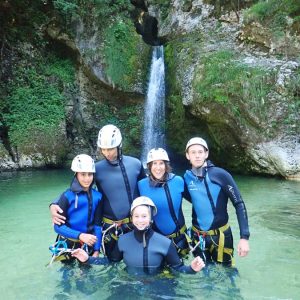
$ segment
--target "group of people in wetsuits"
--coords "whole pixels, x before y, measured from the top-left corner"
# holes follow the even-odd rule
[[[229,198],[236,210],[240,231],[240,239],[237,249],[238,255],[245,256],[249,253],[249,232],[246,208],[236,184],[231,175],[223,169],[214,166],[208,159],[209,150],[206,141],[198,136],[189,140],[186,146],[186,157],[193,167],[185,173],[183,178],[172,173],[168,153],[162,148],[151,149],[147,156],[148,177],[146,176],[142,163],[137,158],[122,155],[122,137],[119,129],[113,125],[105,125],[99,132],[97,144],[104,158],[96,164],[90,156],[83,154],[74,157],[71,168],[75,173],[70,188],[61,195],[57,201],[51,204],[50,209],[55,230],[58,234],[58,240],[64,240],[72,250],[71,255],[82,262],[98,264],[103,263],[103,259],[99,256],[100,248],[108,261],[118,261],[123,260],[128,268],[140,268],[148,273],[162,268],[166,264],[177,271],[192,273],[200,271],[206,263],[214,262],[230,266],[234,266],[233,253],[233,239],[228,221],[227,204]],[[182,210],[182,202],[183,198],[192,203],[192,226],[189,235]],[[184,266],[181,258],[186,256],[191,251],[195,257],[190,267]],[[98,190],[92,188],[94,181]],[[86,246],[86,251],[82,250],[82,245]]]

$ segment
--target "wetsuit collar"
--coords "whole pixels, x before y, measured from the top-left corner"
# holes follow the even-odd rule
[[[77,175],[75,175],[72,181],[70,186],[70,190],[75,193],[85,192],[85,191],[81,185],[80,184],[76,176]],[[89,188],[89,191],[92,187],[93,183],[92,183]]]
[[[211,162],[212,161],[207,160],[202,166],[198,168],[194,168],[194,166],[191,170],[191,172],[196,176],[202,178],[204,178],[206,174],[208,168],[214,166]]]
[[[118,155],[117,159],[113,160],[114,161],[109,161],[109,160],[105,158],[108,163],[113,166],[117,166],[119,165],[121,160],[123,159],[123,155],[118,151]]]
[[[153,229],[150,226],[142,230],[136,229],[138,228],[133,225],[134,228],[133,233],[134,231],[134,236],[137,241],[141,243],[144,243],[144,247],[146,246],[145,243],[146,242],[149,240],[154,233]]]
[[[150,173],[149,177],[150,181],[150,186],[153,187],[161,187],[163,186],[169,181],[175,177],[175,174],[171,173],[165,173],[162,179],[160,180],[155,179]]]

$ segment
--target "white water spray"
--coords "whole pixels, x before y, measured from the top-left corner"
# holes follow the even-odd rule
[[[165,72],[164,59],[163,46],[155,46],[153,50],[151,65],[151,70],[150,77],[147,94],[145,108],[144,126],[143,141],[143,148],[141,160],[145,166],[148,151],[153,148],[158,147],[165,148],[165,129],[164,131],[165,123]]]

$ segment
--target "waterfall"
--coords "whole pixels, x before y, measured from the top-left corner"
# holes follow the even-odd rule
[[[165,72],[164,59],[163,46],[155,46],[153,50],[152,56],[150,77],[146,99],[144,111],[144,121],[143,144],[143,148],[141,160],[145,166],[148,151],[153,148],[160,147],[165,148],[165,129],[164,131],[165,123]]]

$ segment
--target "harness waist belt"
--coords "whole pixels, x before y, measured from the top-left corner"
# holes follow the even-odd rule
[[[197,234],[206,235],[217,235],[220,233],[218,232],[223,232],[227,230],[227,228],[228,230],[230,226],[228,223],[223,226],[219,228],[210,230],[208,231],[201,230],[197,228],[193,225],[192,228],[192,230],[196,232]]]
[[[229,224],[228,223],[223,226],[219,228],[210,230],[208,231],[203,231],[198,229],[194,226],[192,226],[192,230],[193,230],[199,235],[208,235],[210,236],[215,235],[219,235],[219,243],[217,249],[217,261],[219,262],[223,262],[223,253],[225,253],[229,254],[228,251],[232,254],[233,250],[231,249],[224,248],[225,242],[225,238],[224,231],[225,231],[230,228]],[[215,246],[212,243],[212,245],[211,252]]]
[[[79,239],[67,238],[61,235],[59,235],[60,237],[66,240],[68,240],[75,243],[82,243]]]
[[[107,217],[103,217],[102,221],[105,223],[110,224],[110,225],[115,224],[120,225],[130,223],[130,218],[125,218],[121,220],[114,220],[116,221],[106,218]]]
[[[175,232],[167,236],[169,238],[175,238],[183,234],[185,233],[183,232],[185,232],[187,228],[185,224],[178,232]]]

